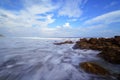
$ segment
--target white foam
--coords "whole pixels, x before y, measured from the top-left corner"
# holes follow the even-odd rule
[[[3,45],[1,46],[0,47],[0,59],[4,59],[0,61],[8,60],[13,57],[14,59],[15,57],[16,56],[21,58],[17,60],[16,63],[17,66],[15,68],[11,65],[9,65],[6,67],[10,69],[8,70],[4,70],[3,68],[3,72],[0,72],[0,75],[5,75],[11,72],[14,72],[18,74],[23,74],[21,80],[88,80],[91,78],[90,75],[83,71],[79,68],[75,68],[78,67],[79,63],[86,61],[89,61],[97,59],[96,54],[98,54],[98,52],[97,51],[87,50],[76,50],[72,49],[73,44],[56,45],[52,44],[56,41],[59,42],[63,41],[68,40],[76,41],[78,39],[76,38],[40,38],[36,37],[32,38],[31,37],[27,38],[26,37],[21,39],[16,38],[8,39],[8,38],[4,40],[0,40],[0,45]],[[14,76],[14,73],[10,73],[13,74]],[[3,44],[4,42],[4,46]]]

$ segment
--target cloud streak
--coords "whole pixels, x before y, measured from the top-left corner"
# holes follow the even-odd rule
[[[84,0],[65,0],[63,3],[62,7],[61,8],[58,13],[60,16],[64,16],[73,17],[80,17],[81,16],[83,12],[81,8],[82,2]],[[85,0],[86,1],[82,3],[84,4],[88,1]]]
[[[116,22],[120,22],[120,10],[116,10],[118,11],[114,11],[101,15],[91,19],[84,22],[84,24],[108,24]]]

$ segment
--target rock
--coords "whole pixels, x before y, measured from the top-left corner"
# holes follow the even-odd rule
[[[90,62],[82,62],[84,63],[80,63],[80,67],[85,71],[89,73],[95,74],[98,75],[102,75],[107,76],[105,75],[110,75],[109,71],[108,71],[104,68],[100,66],[97,64]]]
[[[84,38],[82,39],[81,39],[78,41],[76,43],[73,47],[73,49],[79,49],[80,48],[85,49],[89,49],[89,45],[90,46],[87,41],[89,41],[85,38]]]
[[[4,37],[4,36],[0,34],[0,37]]]
[[[117,37],[111,38],[97,38],[99,39],[95,38],[91,38],[88,40],[84,38],[85,39],[80,39],[80,41],[77,41],[73,48],[76,49],[82,49],[80,48],[85,49],[90,49],[97,50],[101,50],[107,47],[110,48],[119,48],[120,44],[119,45],[120,41],[120,39],[117,35]]]
[[[101,53],[98,54],[98,56],[111,63],[116,64],[120,64],[120,50],[116,50],[112,48],[111,49],[107,48],[106,48],[104,49],[103,49]]]
[[[73,47],[73,49],[87,49],[98,50],[102,52],[99,54],[100,57],[109,62],[115,64],[120,64],[120,58],[119,60],[120,56],[120,36],[116,36],[113,38],[92,38],[88,39],[88,40],[84,38],[85,39],[81,39],[78,41],[76,43]]]
[[[115,36],[115,41],[114,42],[117,46],[118,44],[120,48],[120,36]]]
[[[91,44],[95,44],[98,43],[98,39],[96,38],[91,38],[87,41]]]
[[[120,74],[119,74],[116,76],[118,80],[120,80]]]
[[[58,43],[53,43],[56,45],[68,44],[73,44],[73,42],[69,40],[69,41],[60,42]]]

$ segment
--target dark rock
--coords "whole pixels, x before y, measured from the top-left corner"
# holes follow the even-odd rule
[[[78,41],[76,43],[73,47],[73,49],[77,49],[80,48],[84,49],[85,48],[89,49],[89,47],[88,40],[86,38],[82,38],[84,39],[81,39]]]
[[[116,64],[120,64],[120,50],[116,50],[112,48],[110,48],[112,49],[106,48],[102,50],[102,52],[97,55],[99,56],[105,60],[111,63]]]
[[[119,74],[116,76],[118,80],[120,80],[120,74]]]
[[[53,43],[56,45],[68,44],[73,44],[73,42],[71,41],[63,41],[65,42]]]
[[[120,36],[115,36],[115,41],[114,42],[117,46],[118,44],[120,48]]]
[[[113,38],[92,38],[88,39],[88,40],[84,38],[85,39],[80,39],[80,41],[77,41],[75,45],[74,44],[73,49],[89,49],[96,50],[100,50],[101,52],[99,55],[100,57],[107,61],[111,63],[118,64],[120,64],[120,58],[119,60],[120,56],[120,36],[116,36]]]
[[[85,71],[89,73],[95,74],[98,75],[102,75],[107,76],[105,75],[110,75],[109,71],[108,71],[104,68],[100,66],[97,64],[90,62],[82,62],[84,63],[80,63],[80,67]]]
[[[4,36],[0,34],[0,37],[4,37]]]
[[[98,43],[98,39],[96,38],[91,38],[87,41],[91,44],[95,44]]]

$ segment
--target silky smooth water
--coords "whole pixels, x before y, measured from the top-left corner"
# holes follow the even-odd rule
[[[118,66],[107,63],[95,55],[99,53],[98,51],[86,50],[76,50],[72,49],[72,48],[74,44],[70,44],[56,45],[52,44],[55,42],[59,42],[67,40],[71,40],[75,42],[75,41],[79,39],[75,38],[0,38],[0,80],[117,80],[114,78],[110,77],[96,76],[98,75],[89,74],[85,72],[79,67],[79,63],[87,61],[91,61],[96,62],[100,64],[105,65],[112,73],[112,70],[116,72],[118,71],[119,73],[119,64]]]

